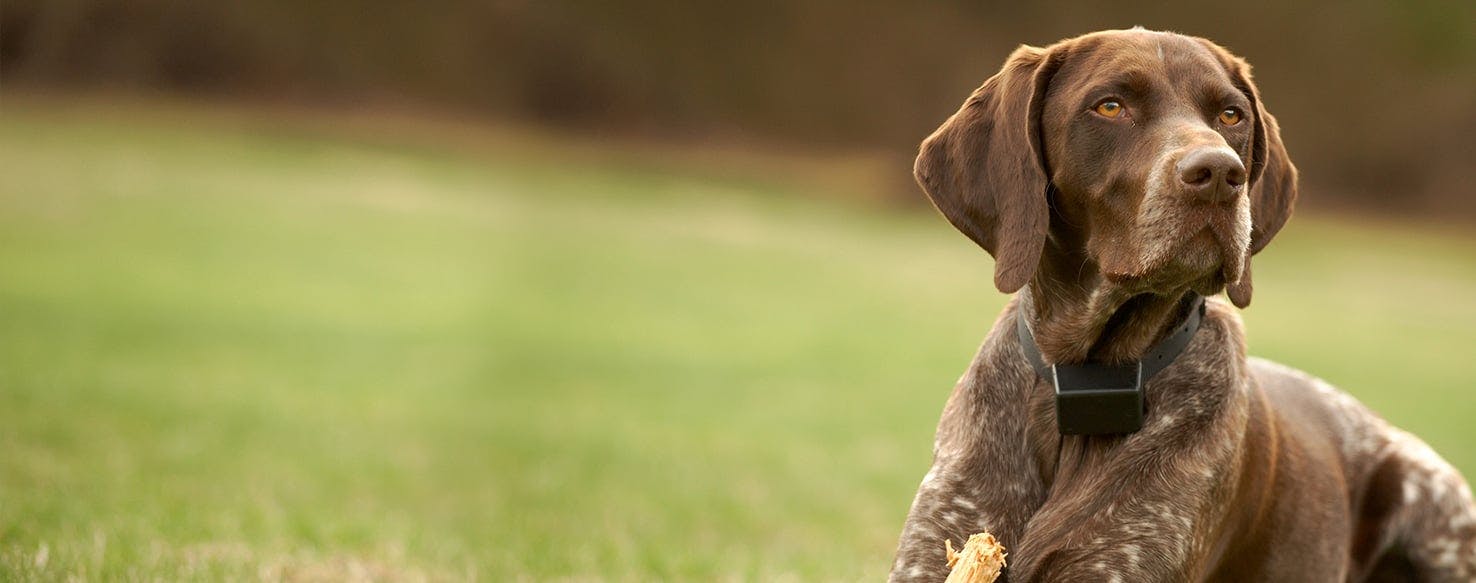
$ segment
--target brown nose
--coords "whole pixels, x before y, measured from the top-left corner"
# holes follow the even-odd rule
[[[1182,189],[1185,194],[1203,202],[1218,203],[1230,201],[1237,195],[1247,179],[1247,172],[1238,157],[1223,147],[1217,148],[1203,148],[1192,151],[1178,162],[1177,167]]]

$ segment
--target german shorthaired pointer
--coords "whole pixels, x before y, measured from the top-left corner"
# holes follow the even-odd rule
[[[895,582],[945,579],[944,539],[960,544],[972,533],[988,530],[1009,549],[1008,581],[1476,581],[1476,505],[1461,475],[1420,440],[1391,426],[1343,392],[1310,375],[1247,355],[1241,322],[1234,308],[1208,297],[1225,290],[1236,307],[1251,301],[1251,260],[1285,224],[1297,193],[1297,174],[1243,61],[1203,38],[1135,29],[1088,34],[1043,48],[1021,47],[921,147],[914,174],[946,219],[996,258],[994,282],[1003,293],[1020,292],[999,318],[944,408],[936,433],[933,466],[923,479],[905,525],[890,576]]]

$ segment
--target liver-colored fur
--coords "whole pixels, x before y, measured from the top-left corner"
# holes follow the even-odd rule
[[[922,145],[916,168],[919,182],[947,219],[996,258],[995,284],[1005,293],[1020,292],[1002,314],[948,400],[937,430],[933,466],[921,483],[900,539],[891,579],[940,581],[947,575],[943,539],[960,544],[972,533],[990,531],[1010,550],[1005,581],[1476,581],[1476,505],[1463,478],[1420,440],[1387,424],[1350,397],[1312,376],[1247,355],[1241,323],[1234,306],[1210,300],[1204,323],[1182,356],[1145,385],[1148,415],[1143,430],[1126,436],[1061,436],[1055,428],[1053,387],[1039,377],[1020,352],[1014,322],[1023,312],[1048,363],[1125,362],[1137,359],[1174,326],[1179,297],[1191,290],[1208,296],[1224,291],[1241,308],[1251,301],[1250,261],[1286,222],[1296,195],[1296,172],[1242,60],[1204,39],[1138,29],[1089,34],[1041,49],[1024,46]],[[1105,100],[1121,104],[1123,113],[1109,117],[1096,108]],[[1213,171],[1195,166],[1200,159],[1215,159]]]

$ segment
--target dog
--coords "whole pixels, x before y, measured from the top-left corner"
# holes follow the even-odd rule
[[[1138,29],[1090,33],[1042,48],[1022,46],[919,149],[914,176],[944,218],[995,258],[994,284],[1004,293],[1016,293],[948,399],[936,431],[932,466],[922,481],[903,528],[890,576],[892,581],[942,581],[947,575],[943,541],[961,544],[971,533],[990,531],[1010,552],[1002,581],[1296,581],[1476,581],[1476,505],[1462,476],[1418,438],[1391,426],[1351,397],[1315,377],[1269,361],[1247,357],[1239,309],[1252,300],[1251,260],[1285,225],[1297,195],[1297,172],[1244,61],[1204,38]],[[1109,390],[1077,392],[1108,376]],[[1224,291],[1235,308],[1211,297]],[[1106,394],[1117,401],[1078,401]]]

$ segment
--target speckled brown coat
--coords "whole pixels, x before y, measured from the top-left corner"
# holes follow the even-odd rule
[[[901,536],[890,578],[896,581],[941,581],[946,575],[943,540],[961,544],[972,532],[991,531],[1010,551],[1004,581],[1476,581],[1476,505],[1463,478],[1420,440],[1389,425],[1344,393],[1307,374],[1248,356],[1237,308],[1212,299],[1202,326],[1182,356],[1145,385],[1148,413],[1143,430],[1126,436],[1059,436],[1052,392],[1021,354],[1014,319],[1023,311],[1048,362],[1123,362],[1135,360],[1176,324],[1174,307],[1189,290],[1209,296],[1226,289],[1235,305],[1245,308],[1251,297],[1250,262],[1286,221],[1296,194],[1296,171],[1242,61],[1204,39],[1136,29],[1089,34],[1042,49],[1023,47],[922,146],[916,170],[920,184],[947,219],[996,258],[996,286],[1017,295],[1000,317],[945,406],[934,443],[934,462],[919,488]]]

